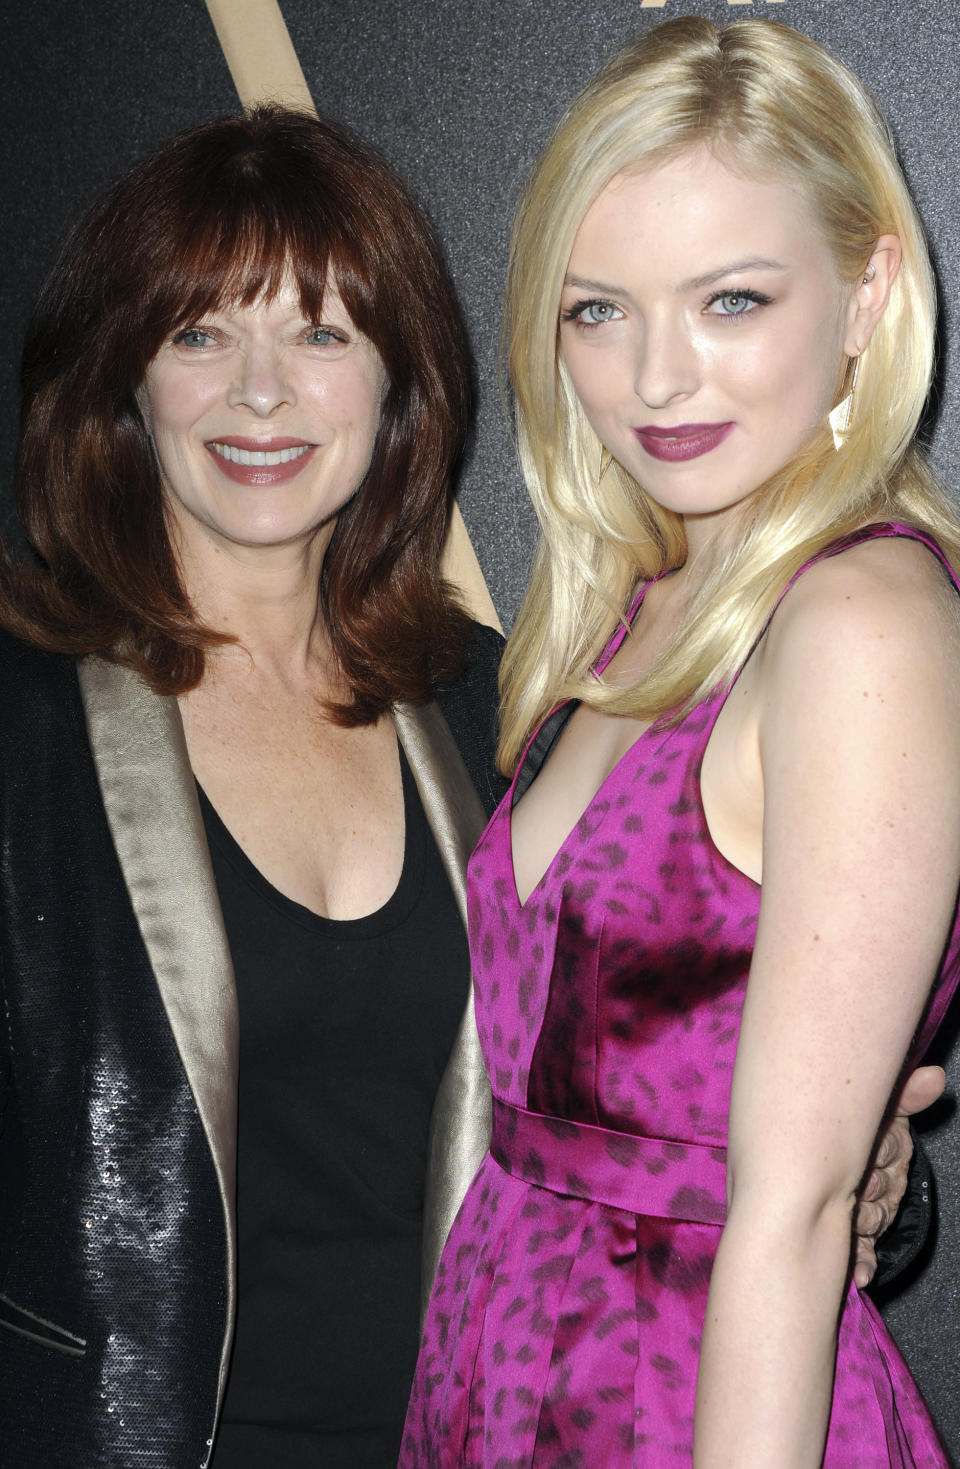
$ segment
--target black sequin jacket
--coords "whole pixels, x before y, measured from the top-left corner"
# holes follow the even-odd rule
[[[209,1457],[231,1341],[234,1280],[236,1005],[230,961],[176,701],[151,694],[131,672],[95,658],[80,663],[39,652],[0,634],[0,1368],[0,1464],[27,1469],[198,1469]],[[465,759],[488,807],[499,793],[491,766],[498,638],[479,629],[465,680],[438,696],[449,724],[436,705],[396,710],[395,721],[455,891],[462,900],[462,868],[486,815],[463,765]],[[485,1147],[489,1102],[470,1008],[435,1107],[424,1263],[429,1273],[463,1191]]]

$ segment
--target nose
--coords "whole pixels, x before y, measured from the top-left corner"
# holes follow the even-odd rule
[[[646,406],[653,409],[666,407],[676,399],[690,396],[699,385],[700,373],[697,351],[683,322],[675,319],[648,320],[637,343],[634,376],[634,391]]]
[[[231,407],[247,408],[258,417],[270,417],[281,407],[294,405],[296,398],[295,391],[285,366],[284,354],[271,344],[251,343],[239,358],[237,373],[230,390],[228,400]]]

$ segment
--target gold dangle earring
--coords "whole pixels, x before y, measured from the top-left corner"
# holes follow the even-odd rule
[[[859,349],[853,358],[853,371],[849,389],[828,415],[828,420],[833,436],[835,451],[840,450],[849,432],[853,417],[854,399],[859,370],[861,352]],[[868,287],[875,277],[875,266],[869,262],[863,274],[861,284]],[[849,357],[844,380],[845,386],[850,360]]]
[[[853,416],[854,398],[860,363],[860,353],[853,358],[853,371],[849,390],[837,405],[828,413],[828,420],[832,433],[836,452],[840,450],[849,431]]]
[[[613,459],[613,455],[605,446],[601,445],[601,449],[597,482],[598,486],[602,480]]]

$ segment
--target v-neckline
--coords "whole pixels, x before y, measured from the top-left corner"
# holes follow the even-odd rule
[[[507,842],[514,897],[520,912],[525,911],[530,901],[546,883],[581,826],[601,800],[605,788],[625,763],[652,732],[667,737],[670,731],[652,723],[630,744],[603,778],[595,792],[566,835],[538,881],[532,888],[525,899],[520,898],[514,861],[512,809],[506,797],[504,804],[507,820]],[[593,830],[599,830],[599,821]],[[609,801],[605,810],[609,810]]]
[[[583,822],[598,803],[607,785],[650,732],[666,733],[654,720],[623,752],[603,778],[592,796],[565,836],[539,879],[530,890],[525,899],[521,899],[516,874],[513,838],[513,800],[514,790],[532,746],[546,722],[572,701],[568,699],[556,705],[534,731],[524,749],[503,803],[507,826],[507,850],[514,898],[520,911],[524,912],[531,900],[545,884]],[[599,678],[612,660],[641,610],[648,590],[667,573],[662,572],[643,583],[632,602],[627,615],[615,630],[593,668],[593,675]],[[544,765],[554,751],[552,745],[544,759]],[[562,738],[562,729],[556,739]]]

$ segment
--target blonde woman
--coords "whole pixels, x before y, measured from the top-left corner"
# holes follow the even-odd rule
[[[574,105],[534,173],[515,230],[508,290],[510,361],[523,465],[544,532],[533,580],[504,662],[502,760],[515,782],[472,858],[470,916],[479,1030],[494,1090],[493,1145],[461,1209],[436,1276],[401,1464],[810,1469],[947,1464],[932,1423],[884,1325],[851,1280],[851,1213],[899,1078],[928,1045],[960,973],[960,611],[951,564],[960,565],[959,522],[912,442],[930,385],[935,298],[923,236],[884,127],[859,83],[821,47],[779,24],[683,19],[658,27],[613,62]]]

